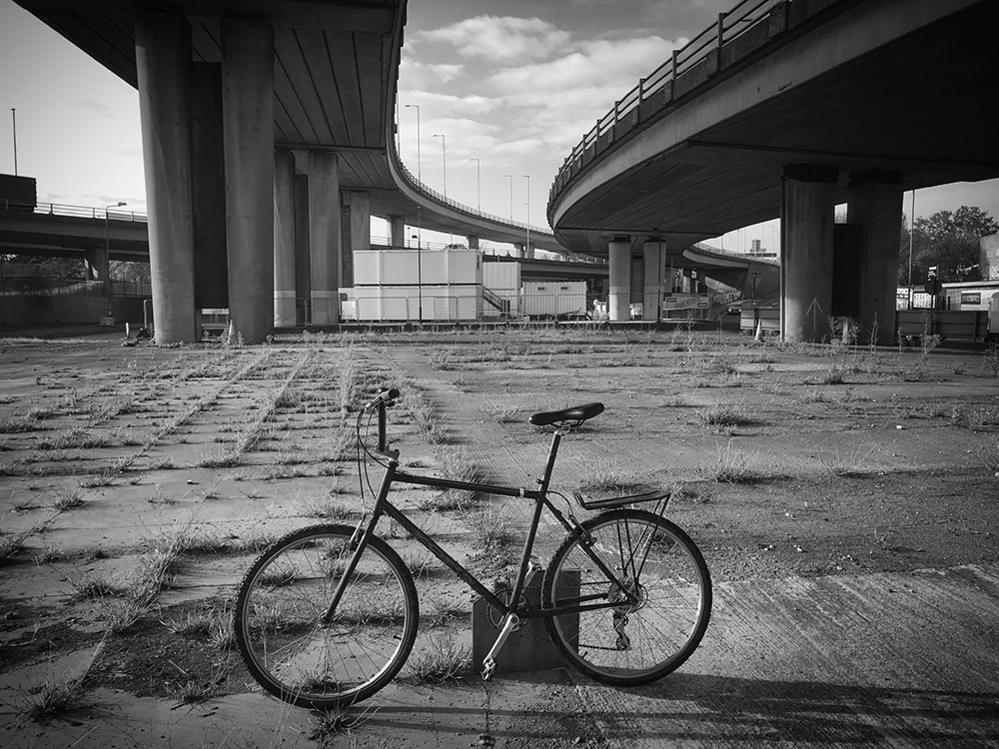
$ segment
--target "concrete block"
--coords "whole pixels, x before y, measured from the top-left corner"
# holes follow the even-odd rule
[[[550,639],[543,618],[522,619],[520,628],[511,634],[497,656],[495,673],[512,673],[556,668],[566,665],[561,655]],[[473,668],[477,671],[481,670],[482,661],[496,640],[502,625],[502,614],[493,610],[491,605],[483,599],[479,598],[474,601],[472,609],[472,646]],[[529,576],[524,593],[525,598],[535,605],[540,605],[540,596],[542,573],[537,571]],[[579,575],[577,571],[563,573],[564,585],[560,583],[559,590],[566,596],[579,596]],[[573,616],[573,626],[578,632],[578,614]]]

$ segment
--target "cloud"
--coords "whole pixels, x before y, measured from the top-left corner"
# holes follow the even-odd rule
[[[423,62],[406,57],[401,60],[400,67],[400,76],[404,76],[410,86],[419,89],[432,88],[439,84],[446,84],[459,78],[463,72],[463,66],[459,64],[440,63],[438,64]]]
[[[673,49],[686,43],[685,39],[670,41],[658,36],[619,41],[592,40],[579,43],[572,52],[552,60],[503,70],[491,76],[487,82],[498,91],[519,97],[528,97],[539,92],[560,93],[569,88],[592,89],[594,81],[599,81],[600,89],[613,89],[621,95],[637,84],[639,78],[649,73],[669,57]],[[604,106],[612,102],[605,99]]]
[[[81,109],[94,113],[109,119],[114,119],[114,116],[108,106],[92,99],[85,99],[77,102],[76,106]]]
[[[455,47],[459,55],[469,58],[479,58],[495,62],[507,62],[528,59],[543,59],[565,47],[570,42],[570,33],[538,18],[520,18],[507,16],[501,17],[485,15],[469,18],[439,29],[422,32],[421,39],[449,43]]]

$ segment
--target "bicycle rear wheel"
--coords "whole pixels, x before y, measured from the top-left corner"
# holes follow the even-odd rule
[[[275,542],[253,564],[240,585],[234,616],[234,630],[238,647],[251,674],[270,693],[296,706],[323,709],[348,705],[367,698],[386,685],[402,667],[415,641],[418,618],[418,602],[411,573],[396,553],[383,540],[372,536],[351,577],[330,624],[320,622],[354,552],[350,542],[355,529],[341,525],[318,525],[296,531]]]
[[[673,671],[695,651],[708,625],[712,600],[710,576],[702,555],[686,534],[678,526],[652,513],[631,509],[607,511],[581,524],[584,531],[571,535],[555,553],[543,579],[543,605],[547,608],[583,599],[578,606],[606,602],[619,604],[598,609],[557,615],[545,620],[551,639],[570,663],[598,681],[620,685],[647,684]],[[626,593],[602,571],[587,552],[586,548],[623,582]]]

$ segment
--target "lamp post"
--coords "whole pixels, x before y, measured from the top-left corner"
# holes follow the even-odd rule
[[[476,174],[477,178],[476,182],[477,186],[477,210],[481,212],[481,165],[480,158],[476,157],[471,157],[470,160],[475,161],[477,165],[477,169]]]
[[[14,162],[14,175],[18,176],[17,151],[16,124],[16,108],[11,107],[12,119],[13,150]]]
[[[421,326],[423,321],[422,310],[422,273],[421,248],[418,235],[412,235],[412,239],[417,239],[417,250],[418,265],[417,269],[418,283],[418,320]]]
[[[127,205],[127,202],[120,201],[115,203],[106,205],[104,210],[105,226],[105,253],[102,264],[101,272],[104,277],[104,294],[107,301],[107,312],[110,317],[111,279],[110,280],[109,230],[108,209],[112,207],[122,207]]]
[[[908,270],[908,277],[907,281],[908,289],[908,309],[912,310],[912,269],[913,247],[914,208],[915,194],[915,190],[913,188],[911,198],[909,224],[909,247]]]
[[[526,216],[527,218],[526,223],[527,227],[526,232],[526,237],[525,256],[529,257],[533,257],[533,253],[531,249],[530,234],[530,175],[524,175],[526,182],[526,187],[527,199],[526,203],[527,209]]]
[[[443,184],[443,195],[446,201],[447,197],[446,170],[446,134],[434,134],[432,137],[441,139],[442,151],[442,162]]]
[[[420,111],[420,105],[406,104],[403,108],[412,108],[416,110],[417,138],[417,179],[420,184],[422,190],[422,167],[421,144]],[[419,246],[422,236],[422,229],[421,204],[417,203],[417,235],[415,235]]]

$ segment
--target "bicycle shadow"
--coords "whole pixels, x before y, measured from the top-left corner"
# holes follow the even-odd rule
[[[569,696],[577,693],[570,678],[561,670],[523,674],[493,685],[470,684],[462,688],[470,699],[463,700],[450,693],[451,706],[443,707],[438,699],[424,706],[381,704],[364,723],[388,729],[424,730],[431,721],[439,731],[488,731],[494,738],[555,739],[591,734],[607,740],[705,741],[790,742],[795,745],[822,744],[874,744],[900,740],[922,745],[938,743],[949,746],[972,745],[999,741],[999,693],[864,686],[814,681],[752,679],[678,672],[651,686],[619,689],[591,683],[582,685],[583,704]],[[546,695],[541,708],[519,707],[532,702],[526,695]],[[509,706],[503,691],[516,692],[518,706]],[[481,708],[468,703],[483,699],[483,690],[490,692]],[[562,693],[568,698],[560,703],[551,696]]]

